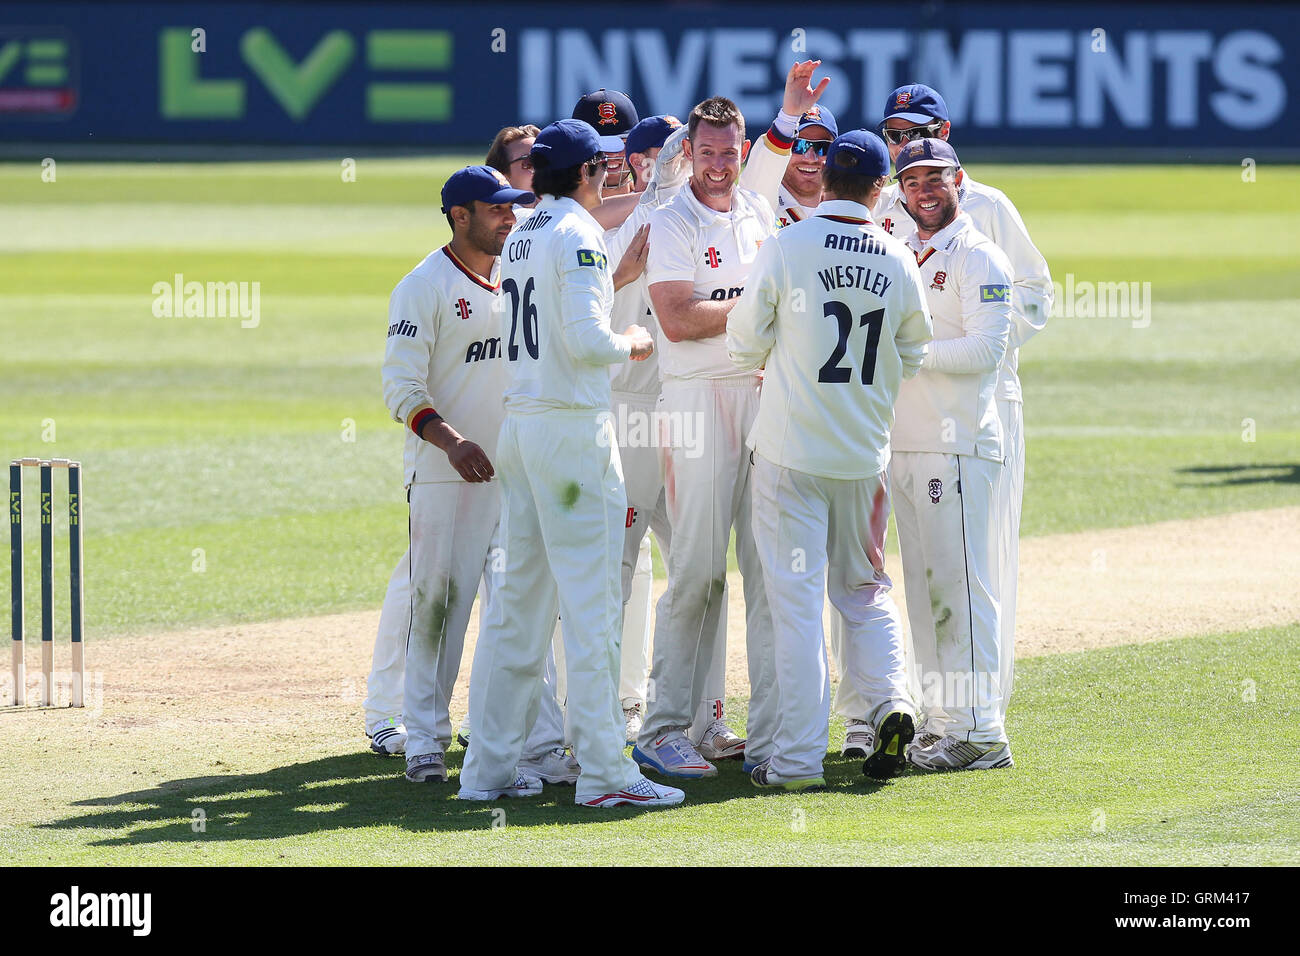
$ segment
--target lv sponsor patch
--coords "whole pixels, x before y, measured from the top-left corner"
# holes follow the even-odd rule
[[[989,302],[1010,301],[1011,295],[1011,287],[1006,285],[980,285],[980,300],[983,302]]]
[[[578,266],[592,267],[600,269],[607,269],[607,258],[605,254],[595,250],[583,249],[577,250]]]

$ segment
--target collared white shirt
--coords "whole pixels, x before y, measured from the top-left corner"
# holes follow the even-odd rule
[[[1012,269],[1003,251],[976,229],[970,217],[961,212],[952,222],[926,241],[913,232],[906,242],[915,253],[933,323],[934,339],[917,376],[901,385],[891,440],[895,452],[932,452],[969,455],[1000,462],[1004,459],[1002,428],[995,401],[995,388],[1012,321]]]
[[[612,270],[600,225],[576,200],[546,195],[530,217],[511,231],[502,252],[500,334],[507,372],[505,403],[509,412],[534,413],[555,409],[610,409],[609,365],[629,358],[631,345],[610,331],[610,312],[613,301]]]
[[[731,360],[742,370],[766,365],[758,414],[747,443],[764,458],[790,469],[833,479],[862,479],[884,472],[889,460],[889,435],[900,384],[919,370],[932,333],[920,271],[912,251],[871,223],[867,207],[853,201],[822,201],[814,217],[782,229],[762,247],[743,295],[729,314],[726,342]]]
[[[659,351],[663,338],[659,333],[657,322],[649,301],[643,273],[635,281],[615,291],[611,319],[611,328],[620,335],[633,325],[644,326],[656,342],[656,352],[644,361],[625,363],[611,367],[611,387],[613,391],[655,396],[660,393]],[[621,226],[606,232],[605,237],[608,249],[611,269],[616,269],[639,228],[649,221],[658,204],[642,202],[637,205]]]
[[[1014,277],[1013,305],[1014,319],[1006,355],[1000,368],[997,392],[999,399],[1017,401],[1023,400],[1017,372],[1019,347],[1044,327],[1052,309],[1054,293],[1048,264],[1030,238],[1022,218],[1009,198],[1000,190],[974,181],[967,172],[959,189],[959,209],[970,216],[976,228],[1000,247],[1010,261]],[[916,232],[915,223],[905,209],[898,184],[891,184],[883,190],[875,208],[876,219],[886,231],[903,240]]]
[[[718,212],[699,202],[688,183],[671,201],[651,215],[650,247],[645,278],[647,288],[663,281],[691,281],[696,299],[726,300],[740,296],[762,243],[776,232],[775,218],[769,203],[758,195],[739,187],[734,190],[730,212]],[[662,378],[724,378],[742,375],[728,360],[724,333],[703,339],[672,342],[663,337],[660,364]]]
[[[384,400],[394,420],[407,425],[404,459],[405,482],[462,481],[442,450],[417,436],[410,428],[411,420],[423,409],[432,408],[464,437],[480,445],[491,461],[495,454],[497,439],[504,413],[502,403],[505,376],[497,301],[500,287],[496,276],[484,277],[473,272],[453,254],[449,245],[430,254],[397,284],[390,298],[388,336],[382,375]]]

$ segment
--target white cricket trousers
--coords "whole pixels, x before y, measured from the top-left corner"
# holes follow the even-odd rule
[[[735,529],[737,561],[743,578],[750,691],[745,760],[760,761],[771,755],[777,719],[773,649],[773,625],[751,523],[750,451],[744,444],[758,410],[758,376],[721,379],[665,379],[659,409],[668,416],[664,427],[677,431],[678,440],[665,443],[665,500],[673,537],[667,555],[668,585],[656,608],[650,702],[638,745],[644,750],[667,733],[689,730],[698,718],[697,703],[704,700],[713,668],[725,665],[725,619],[728,547],[731,529]]]
[[[1025,444],[1022,402],[998,399],[997,405],[1004,435],[1004,447],[1007,455],[999,488],[999,507],[1001,514],[999,525],[1001,659],[1001,712],[1004,724],[1009,706],[1014,680],[1014,654],[1018,577],[1018,551],[1025,470]]]
[[[893,708],[913,709],[908,691],[903,633],[899,612],[889,592],[893,584],[884,570],[884,545],[888,525],[889,499],[883,474],[855,481],[819,477],[783,467],[755,454],[753,524],[775,628],[776,682],[779,718],[769,770],[778,781],[822,776],[829,731],[830,693],[822,615],[826,593],[842,623],[843,651],[851,666],[845,679],[854,681],[859,696],[868,703],[864,716],[874,724]]]
[[[613,392],[613,412],[616,422],[628,422],[620,452],[628,501],[627,532],[623,555],[623,582],[625,607],[620,683],[620,693],[624,706],[635,703],[646,704],[650,667],[652,590],[653,582],[652,560],[647,532],[652,530],[666,564],[671,547],[671,530],[664,492],[664,454],[658,429],[659,396],[625,392]],[[714,719],[721,719],[724,712],[725,682],[726,606],[725,601],[718,617],[719,640],[724,652],[718,655],[706,679],[689,736],[697,742]]]
[[[618,672],[623,608],[620,570],[625,528],[626,499],[615,434],[607,411],[550,410],[541,414],[507,413],[498,441],[497,472],[501,481],[501,539],[504,549],[504,569],[496,574],[497,589],[478,641],[470,681],[470,713],[473,730],[461,778],[462,789],[489,790],[512,785],[528,727],[537,714],[542,671],[557,611],[561,615],[567,677],[567,716],[576,758],[583,769],[576,786],[577,801],[626,788],[642,777],[624,750],[624,723],[618,695]]]
[[[952,735],[969,742],[990,745],[1007,742],[1002,719],[998,536],[998,488],[1004,465],[971,456],[895,451],[888,471],[899,538],[915,667],[910,675],[921,704],[922,726],[935,733]]]
[[[663,493],[663,461],[657,443],[657,432],[651,428],[659,396],[615,391],[612,409],[616,421],[629,422],[620,453],[628,504],[625,521],[625,536],[622,557],[622,583],[625,608],[620,675],[620,697],[624,706],[645,704],[650,663],[653,563],[647,530],[653,530],[662,550],[666,553],[670,535]]]
[[[405,676],[406,638],[410,626],[411,612],[409,584],[410,580],[410,551],[409,546],[397,564],[389,580],[382,608],[372,656],[372,665],[367,683],[367,695],[364,702],[366,733],[372,733],[389,718],[401,718],[403,711],[403,685]]]
[[[403,717],[408,654],[422,672],[415,678],[412,710],[414,726],[433,728],[419,739],[419,746],[431,746],[444,752],[450,735],[437,729],[443,720],[451,720],[446,708],[462,661],[464,630],[453,662],[443,656],[452,650],[437,647],[432,640],[419,640],[412,644],[408,639],[415,621],[411,599],[411,548],[409,544],[391,575],[380,615],[365,703],[366,731],[371,733],[390,717]],[[525,756],[539,756],[564,744],[563,717],[555,698],[555,671],[549,660],[539,714],[530,731],[525,748]],[[489,575],[482,575],[479,582],[480,618],[486,615],[490,585]],[[436,507],[431,513],[422,511],[420,519],[441,517]],[[411,513],[411,536],[427,534],[413,528],[417,518]],[[433,557],[439,549],[433,544],[423,552]],[[429,752],[410,749],[409,725],[407,755]],[[494,530],[499,517],[499,504],[493,516]],[[436,568],[420,577],[439,574]],[[494,483],[494,495],[499,502],[499,492]],[[461,729],[469,731],[467,719]],[[491,550],[484,560],[492,560]]]
[[[479,582],[491,560],[498,525],[500,500],[496,482],[448,482],[414,483],[409,487],[410,569],[411,620],[406,652],[404,717],[408,735],[407,756],[445,751],[452,738],[449,702],[460,667],[465,635]]]

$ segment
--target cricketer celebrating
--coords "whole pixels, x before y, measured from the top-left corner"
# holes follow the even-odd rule
[[[896,157],[897,180],[918,230],[907,239],[921,271],[935,335],[918,375],[901,386],[891,438],[893,450],[890,472],[914,652],[921,680],[923,725],[932,737],[914,742],[906,759],[924,769],[980,769],[1011,766],[1012,758],[1001,712],[997,492],[1003,469],[1003,435],[995,401],[995,387],[1012,320],[1012,269],[1004,253],[961,212],[958,198],[960,165],[954,149],[941,139],[929,138],[910,141]]]
[[[612,366],[612,412],[617,423],[632,423],[626,431],[619,430],[621,457],[628,501],[622,571],[623,594],[626,607],[621,649],[620,696],[625,719],[625,738],[634,744],[644,718],[650,662],[652,575],[648,530],[653,529],[663,554],[669,551],[671,535],[663,494],[662,463],[656,435],[648,434],[661,389],[657,354],[643,361]],[[644,191],[657,156],[670,135],[683,125],[675,116],[653,116],[639,122],[626,136],[627,167],[632,171],[635,191]],[[672,191],[656,190],[656,202],[639,203],[621,227],[605,234],[611,259],[620,260],[628,249],[645,242],[652,212],[672,197]],[[642,279],[615,292],[610,328],[621,333],[637,324],[658,331]],[[641,441],[631,440],[638,428]]]
[[[775,628],[776,682],[779,718],[772,755],[751,771],[755,786],[795,790],[825,786],[821,768],[829,731],[830,689],[822,621],[826,592],[842,621],[842,653],[855,664],[845,679],[853,679],[876,727],[875,748],[863,767],[868,776],[883,778],[900,773],[914,730],[906,673],[903,629],[883,563],[890,502],[885,480],[893,409],[902,380],[917,374],[931,338],[931,324],[919,271],[911,251],[872,224],[868,210],[886,181],[890,163],[884,143],[871,132],[855,129],[836,138],[828,150],[822,199],[813,216],[781,230],[761,248],[743,294],[729,314],[726,342],[731,361],[740,369],[766,368],[758,414],[747,443],[754,451],[753,527]]]
[[[759,375],[754,371],[739,372],[728,360],[725,343],[727,315],[743,288],[760,246],[775,230],[775,217],[767,200],[737,185],[746,148],[743,117],[732,100],[716,96],[697,105],[690,114],[684,150],[693,169],[688,184],[651,218],[650,249],[645,281],[665,341],[660,360],[663,413],[696,426],[696,446],[665,449],[665,499],[672,531],[667,588],[657,607],[651,680],[655,689],[633,757],[641,764],[671,777],[715,776],[717,770],[686,735],[701,709],[709,722],[700,742],[722,755],[758,762],[770,755],[776,723],[771,619],[750,523],[750,462],[744,442],[757,411]],[[740,739],[721,720],[721,699],[701,702],[708,675],[726,646],[717,622],[725,607],[729,532],[735,527],[737,559],[743,576],[750,687],[747,742]]]
[[[416,782],[446,781],[444,753],[452,734],[448,705],[459,669],[466,629],[479,580],[492,581],[485,571],[496,538],[500,506],[492,462],[502,415],[499,403],[483,397],[502,394],[505,370],[500,359],[497,258],[515,219],[511,203],[532,201],[532,193],[511,188],[502,173],[485,166],[470,166],[450,176],[442,191],[443,209],[453,230],[452,242],[428,256],[399,283],[392,295],[383,380],[384,399],[393,417],[409,426],[403,459],[410,511],[410,544],[402,565],[409,567],[409,619],[404,622],[407,779]],[[557,711],[551,720],[543,753],[564,743]],[[547,776],[566,775],[572,771],[547,766]],[[391,614],[387,601],[381,622]]]
[[[1018,374],[1019,348],[1045,327],[1053,305],[1053,287],[1047,262],[1032,241],[1017,209],[1004,192],[975,181],[964,169],[958,176],[958,196],[962,211],[971,217],[976,229],[992,240],[1009,259],[1013,272],[1013,319],[1007,349],[998,371],[996,402],[1004,433],[1006,465],[1000,487],[998,541],[1001,608],[1002,714],[1005,720],[1014,677],[1014,643],[1018,563],[1018,546],[1025,467],[1022,390]],[[886,101],[882,132],[894,158],[908,141],[922,136],[948,140],[951,126],[943,97],[930,87],[917,84],[895,89]],[[875,209],[876,220],[888,231],[903,240],[916,229],[906,210],[904,193],[896,185],[885,188]]]
[[[829,146],[838,134],[835,118],[828,109],[818,105],[818,101],[831,81],[824,77],[814,89],[810,79],[821,61],[805,61],[793,65],[787,75],[781,108],[771,127],[760,137],[751,151],[740,181],[742,186],[764,196],[775,211],[779,225],[783,227],[806,218],[813,214],[822,197],[822,175]]]
[[[542,671],[557,610],[561,617],[568,677],[567,718],[581,772],[575,802],[591,807],[673,805],[685,799],[682,791],[648,782],[623,752],[623,724],[617,690],[622,604],[620,573],[626,500],[616,439],[610,419],[609,364],[647,358],[655,348],[647,330],[635,325],[619,336],[608,327],[614,289],[601,227],[588,211],[598,205],[606,167],[595,129],[580,121],[566,118],[541,130],[531,152],[535,190],[544,195],[531,217],[509,236],[502,265],[502,289],[510,304],[500,329],[507,362],[506,415],[498,441],[504,567],[477,644],[470,685],[471,738],[458,792],[461,799],[480,800],[536,795],[541,781],[518,768],[527,727],[537,712]]]

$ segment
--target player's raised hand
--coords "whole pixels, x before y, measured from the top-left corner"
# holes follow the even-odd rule
[[[613,275],[613,283],[616,291],[636,280],[644,271],[648,255],[648,247],[649,223],[638,228],[622,257]]]
[[[631,361],[642,361],[648,358],[654,351],[654,342],[648,331],[643,326],[634,325],[629,327],[624,334],[632,342],[632,351],[630,357]]]
[[[494,476],[493,466],[482,448],[473,442],[462,438],[446,450],[449,461],[463,479],[469,482],[486,482]]]
[[[830,81],[829,77],[824,77],[815,88],[811,86],[811,80],[816,68],[821,64],[819,59],[794,63],[787,75],[782,106],[782,111],[797,118],[817,103]]]

